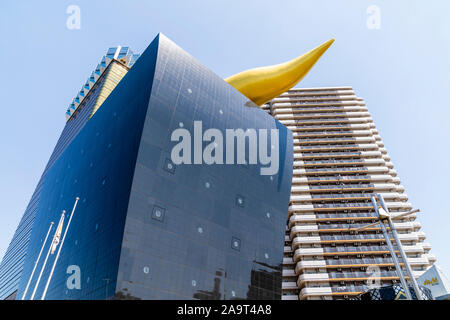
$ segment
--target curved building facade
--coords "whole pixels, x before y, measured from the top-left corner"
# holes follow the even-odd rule
[[[263,110],[255,107],[248,99],[165,37],[159,34],[141,56],[132,65],[102,103],[91,109],[83,125],[46,172],[37,202],[23,264],[17,284],[16,298],[30,299],[35,287],[35,299],[41,299],[46,282],[51,279],[45,299],[280,299],[284,239],[292,179],[293,157],[293,141],[291,131]],[[175,164],[170,154],[177,142],[171,140],[171,134],[178,128],[186,129],[195,140],[199,121],[204,131],[213,127],[224,134],[227,129],[278,130],[278,141],[268,141],[269,153],[278,145],[279,162],[277,174],[261,175],[262,164]],[[67,210],[66,222],[77,196],[79,200],[53,274],[51,268],[57,255],[50,253],[45,269],[41,258],[25,295],[25,290],[51,221],[58,222],[62,210]],[[83,114],[81,110],[68,110],[68,124]],[[6,290],[0,289],[3,298],[10,294],[14,286]],[[50,241],[44,245],[43,254],[49,252]],[[201,149],[210,144],[200,138]],[[38,273],[42,270],[42,277],[37,286]]]

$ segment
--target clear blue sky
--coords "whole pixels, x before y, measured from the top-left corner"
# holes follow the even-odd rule
[[[298,86],[303,87],[352,85],[357,95],[365,100],[412,204],[422,210],[419,219],[441,267],[450,277],[450,215],[449,186],[450,94],[450,19],[450,1],[374,1],[317,1],[213,0],[195,1],[110,1],[15,1],[0,1],[0,102],[2,115],[0,121],[0,258],[4,254],[65,122],[64,111],[109,46],[126,45],[141,53],[158,32],[162,32],[220,76],[225,77],[248,68],[279,63],[297,56],[332,37],[337,40],[310,73]],[[81,30],[66,29],[66,8],[73,3],[81,8]],[[381,30],[371,30],[366,27],[368,5],[377,5],[381,11]]]

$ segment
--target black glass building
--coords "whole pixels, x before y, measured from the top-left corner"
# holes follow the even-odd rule
[[[48,167],[39,184],[39,195],[31,205],[35,208],[28,213],[27,236],[21,258],[11,253],[2,262],[0,269],[0,298],[5,298],[16,292],[16,298],[22,297],[51,220],[57,222],[63,208],[70,213],[76,197],[80,197],[45,299],[281,299],[281,270],[286,223],[292,178],[293,158],[292,133],[263,110],[256,107],[245,97],[222,79],[202,65],[160,33],[132,66],[93,115],[86,118]],[[194,135],[194,121],[202,121],[203,130],[215,128],[225,133],[225,129],[279,129],[279,171],[273,176],[260,175],[261,164],[212,164],[174,164],[171,159],[171,151],[176,142],[171,141],[171,133],[178,128],[185,128]],[[79,267],[81,278],[80,289],[73,289],[67,285],[69,265]],[[55,257],[51,254],[34,298],[40,299]],[[7,252],[13,252],[21,239],[13,239]],[[38,275],[34,275],[29,288],[34,287]],[[42,258],[36,267],[38,271],[42,265]],[[72,116],[83,118],[81,112]],[[24,299],[30,299],[30,289]],[[49,242],[43,249],[48,250]]]

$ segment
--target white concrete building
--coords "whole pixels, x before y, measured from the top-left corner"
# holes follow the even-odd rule
[[[294,167],[289,216],[286,228],[283,269],[283,299],[289,300],[320,299],[346,299],[365,291],[368,278],[374,275],[366,269],[370,266],[379,266],[379,274],[375,277],[384,285],[400,282],[380,229],[376,227],[359,231],[351,230],[375,221],[370,196],[375,193],[382,194],[391,213],[402,213],[413,209],[399,178],[363,100],[357,97],[351,87],[334,87],[329,88],[291,89],[262,107],[291,130],[294,138]],[[424,242],[425,238],[415,214],[396,221],[397,230],[414,273],[418,278],[436,259],[430,252],[430,245]]]

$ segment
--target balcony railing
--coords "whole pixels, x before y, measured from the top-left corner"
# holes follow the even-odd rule
[[[361,166],[359,167],[354,167],[334,168],[307,168],[305,169],[306,173],[316,173],[338,172],[342,172],[361,171],[367,171],[368,169],[367,167]]]
[[[384,245],[372,245],[370,246],[359,246],[357,247],[353,246],[345,247],[341,246],[331,247],[322,247],[324,253],[330,253],[351,252],[373,252],[382,251],[389,252],[388,246]],[[394,249],[397,250],[397,246],[394,246]]]
[[[311,197],[313,199],[323,199],[352,198],[366,198],[370,199],[370,197],[374,194],[370,193],[346,193],[344,194],[312,194]]]
[[[353,220],[353,218],[370,218],[368,217],[375,219],[372,213],[368,212],[350,212],[345,214],[339,213],[332,213],[334,214],[326,213],[317,213],[315,214],[317,219],[325,219],[342,218],[346,218],[349,220]]]
[[[330,279],[346,279],[361,278],[366,279],[370,277],[374,277],[374,276],[368,273],[364,272],[347,272],[343,271],[345,272],[329,272],[328,275]],[[378,273],[378,277],[397,277],[397,275],[396,271],[383,271],[383,270]]]
[[[366,175],[348,175],[346,176],[333,176],[317,177],[307,176],[308,181],[337,181],[356,180],[370,180],[371,178],[370,176]]]
[[[369,265],[388,264],[393,264],[393,260],[390,258],[368,258],[350,259],[346,258],[348,259],[325,259],[326,266],[327,265],[331,266],[348,265]],[[398,262],[402,263],[403,261],[400,257]]]
[[[375,185],[371,184],[366,184],[360,183],[362,184],[355,184],[335,185],[309,185],[309,187],[311,190],[322,189],[331,189],[329,190],[338,189],[342,189],[344,193],[345,191],[345,189],[356,189],[354,188],[362,189],[360,188],[369,189],[373,189]]]

